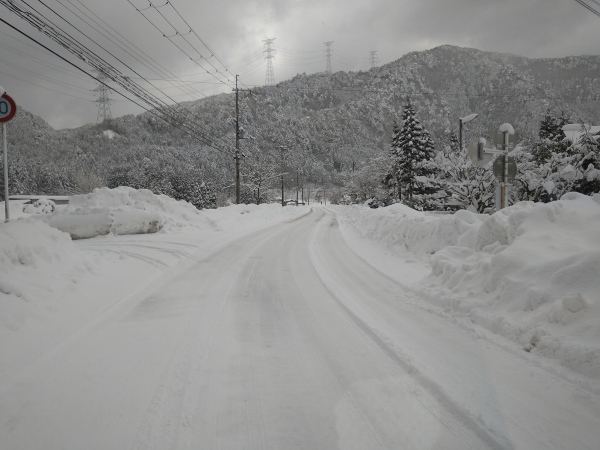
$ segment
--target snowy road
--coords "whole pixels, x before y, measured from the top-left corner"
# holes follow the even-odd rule
[[[341,237],[333,212],[317,207],[304,217],[219,244],[209,256],[180,266],[177,271],[152,280],[144,289],[115,301],[110,308],[74,330],[36,359],[6,375],[0,388],[0,448],[5,449],[378,449],[513,449],[598,449],[600,408],[597,395],[530,363],[526,358],[422,308],[398,283],[377,271],[350,250]]]

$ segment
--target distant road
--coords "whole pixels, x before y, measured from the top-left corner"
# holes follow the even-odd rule
[[[26,372],[10,374],[0,385],[0,449],[280,449],[598,449],[600,406],[582,388],[527,362],[524,357],[425,309],[398,284],[371,267],[349,249],[338,231],[335,213],[317,206],[307,216],[236,239],[176,273],[168,274],[155,286],[126,297],[34,361]],[[106,242],[118,248],[120,236]]]

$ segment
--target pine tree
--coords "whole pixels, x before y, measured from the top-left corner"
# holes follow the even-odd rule
[[[403,124],[399,134],[399,152],[398,163],[400,184],[406,187],[409,203],[413,203],[413,195],[419,195],[418,202],[415,206],[422,208],[426,206],[425,196],[433,193],[436,189],[431,182],[438,169],[434,159],[435,155],[434,144],[428,131],[423,128],[408,97],[402,116]]]
[[[415,165],[422,146],[423,133],[422,132],[422,127],[411,104],[410,99],[407,99],[407,103],[404,108],[402,116],[403,125],[399,134],[399,149],[398,166],[400,174],[400,182],[407,187],[408,200],[411,201],[414,192],[415,176]]]
[[[394,120],[392,137],[392,141],[390,149],[390,170],[383,181],[385,185],[392,190],[392,197],[401,200],[401,178],[402,180],[400,165],[402,155],[400,147],[400,128],[396,120]]]
[[[573,158],[574,165],[577,170],[579,175],[574,185],[574,190],[581,193],[588,195],[595,193],[600,192],[600,144],[597,136],[586,133],[577,143],[574,147],[576,152]]]
[[[555,142],[560,138],[562,134],[562,130],[559,126],[558,119],[547,112],[540,124],[540,129],[538,134],[541,141],[548,140]]]
[[[449,139],[450,143],[450,151],[453,153],[457,153],[459,150],[459,142],[455,132],[451,131]]]
[[[532,149],[532,155],[535,161],[539,164],[545,164],[554,153],[563,154],[567,152],[569,145],[569,141],[565,139],[562,127],[566,124],[571,123],[571,118],[563,112],[560,118],[556,118],[547,112],[540,124],[540,129],[538,134],[539,140]]]

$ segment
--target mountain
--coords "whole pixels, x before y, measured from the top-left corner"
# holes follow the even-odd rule
[[[442,46],[430,50],[410,53],[393,62],[368,71],[302,74],[274,86],[253,89],[252,94],[240,93],[240,123],[249,138],[240,142],[245,158],[242,165],[242,175],[252,167],[267,163],[276,173],[281,165],[280,146],[286,146],[284,170],[290,174],[300,167],[308,181],[339,184],[343,173],[368,163],[373,156],[387,152],[394,119],[399,119],[407,97],[411,100],[421,122],[431,134],[439,150],[447,144],[450,132],[457,131],[459,117],[478,112],[479,118],[465,126],[465,145],[478,136],[490,138],[501,123],[510,122],[524,140],[535,140],[543,117],[548,111],[556,115],[565,114],[592,124],[599,124],[600,56],[535,59],[450,46]],[[169,192],[178,173],[184,172],[211,183],[216,191],[229,195],[234,173],[233,154],[218,152],[191,140],[180,130],[147,113],[135,117],[130,115],[99,124],[71,130],[54,131],[40,119],[22,110],[11,124],[9,152],[31,179],[59,177],[62,181],[53,183],[12,182],[17,190],[57,194],[61,191],[80,191],[90,187],[89,175],[99,183],[149,184],[150,189]],[[233,147],[235,140],[235,94],[221,94],[181,105],[189,110],[207,133]],[[76,180],[83,170],[87,173],[85,183]]]

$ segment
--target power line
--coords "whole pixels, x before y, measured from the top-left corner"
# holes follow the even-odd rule
[[[46,21],[32,8],[28,7],[34,12],[25,11],[18,6],[14,0],[0,0],[1,4],[77,57],[97,70],[105,73],[111,80],[154,109],[153,114],[181,129],[187,134],[208,146],[216,150],[226,153],[230,150],[228,146],[221,144],[211,137],[195,122],[190,122],[191,113],[183,108],[176,109],[158,98],[121,73],[114,67],[66,33]],[[49,48],[17,28],[0,18],[1,21],[13,29],[46,49],[72,66],[99,82],[100,80]],[[119,94],[146,110],[150,110],[119,91]]]
[[[71,90],[77,91],[84,94],[89,92],[89,89],[71,84],[68,84],[62,81],[57,80],[53,77],[42,75],[37,72],[30,70],[13,63],[4,60],[0,58],[3,66],[11,67],[18,70],[23,73],[30,75],[41,80],[44,80],[61,87],[67,88]]]
[[[154,73],[160,76],[173,78],[168,82],[172,85],[177,87],[178,77],[159,63],[154,60],[146,53],[126,38],[92,11],[78,0],[75,0],[90,13],[89,14],[73,4],[72,0],[65,0],[70,4],[84,16],[98,26],[102,30],[98,30],[95,26],[90,24],[84,19],[57,0],[60,4],[72,13],[76,17],[98,32],[108,40]],[[195,89],[183,86],[179,86],[182,92],[186,92],[192,96],[197,96],[206,97],[203,93]]]
[[[574,0],[579,4],[598,16],[600,17],[600,11],[599,11],[584,1],[582,0]],[[599,2],[593,1],[596,5],[600,6]]]
[[[90,99],[74,95],[73,94],[53,89],[43,85],[28,81],[23,80],[22,77],[18,77],[4,72],[0,72],[0,74],[19,81],[27,83],[29,85],[38,87],[42,89],[61,94],[61,96],[67,96],[75,98],[81,100],[86,101],[84,102],[89,103]]]
[[[67,76],[80,80],[88,82],[88,79],[80,76],[77,73],[67,70],[63,67],[53,64],[50,62],[32,55],[8,45],[0,44],[0,47],[30,60],[34,61],[43,66],[48,68],[62,73]],[[1,34],[14,40],[20,44],[24,45],[37,51],[40,51],[39,47],[34,46],[7,33],[0,31],[0,35]]]
[[[210,61],[209,58],[215,57],[216,61],[220,61],[195,32],[169,1],[164,4],[157,7],[151,1],[148,8],[140,9],[135,6],[131,0],[127,0],[130,5],[138,12],[156,29],[186,56],[194,63],[206,71],[205,72],[229,87],[231,87],[236,83],[231,80]],[[159,8],[169,5],[183,21],[188,28],[188,31],[179,31],[175,25],[161,12]],[[172,29],[174,34],[168,35],[146,15],[143,11],[150,8],[154,8],[157,12]],[[189,34],[194,34],[204,46],[212,55],[207,58],[185,37]],[[180,37],[197,55],[193,56],[184,50],[181,45],[177,44],[173,38]],[[209,71],[198,61],[206,61],[215,71],[213,72]],[[225,73],[229,70],[221,63],[225,69]],[[216,75],[218,74],[223,77],[226,81]]]

